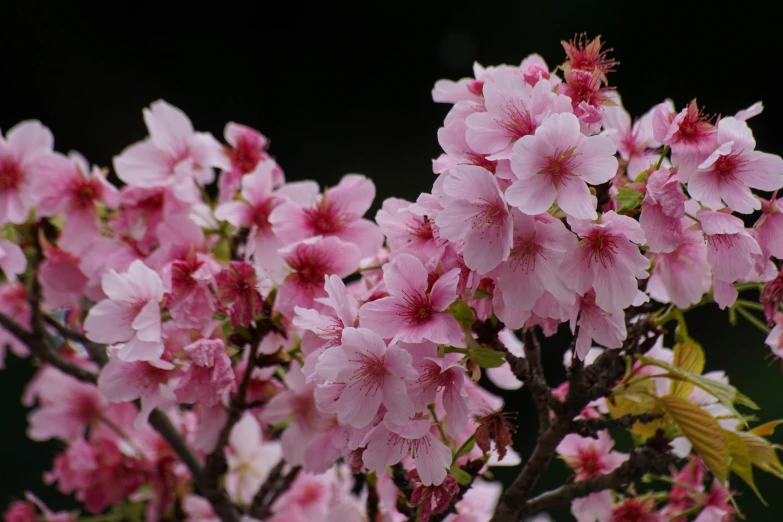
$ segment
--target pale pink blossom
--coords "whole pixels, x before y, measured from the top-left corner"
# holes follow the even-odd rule
[[[636,245],[645,243],[644,233],[638,222],[627,216],[619,215],[612,210],[603,214],[598,223],[573,222],[571,228],[579,237],[578,247],[573,255],[563,261],[561,266],[563,281],[572,289],[583,296],[593,287],[595,291],[595,302],[606,311],[624,310],[633,302],[637,295],[638,280],[647,278],[650,261],[640,253]]]
[[[39,266],[38,273],[46,302],[56,308],[80,309],[80,298],[85,294],[88,279],[80,269],[80,259],[71,254],[57,247],[53,247],[41,239],[42,248],[46,258],[43,263]]]
[[[623,310],[613,311],[607,311],[601,308],[596,302],[596,293],[594,289],[590,289],[581,298],[577,297],[577,302],[570,321],[572,333],[576,333],[577,325],[578,330],[575,348],[578,358],[584,359],[594,342],[608,348],[620,348],[627,334]]]
[[[316,365],[316,372],[323,378],[336,383],[346,384],[335,404],[339,423],[362,429],[373,421],[381,405],[386,408],[388,417],[397,424],[404,424],[414,413],[414,407],[406,388],[406,380],[417,379],[418,373],[413,369],[411,356],[406,350],[395,345],[387,347],[382,338],[372,331],[365,328],[347,328],[343,330],[341,345],[324,351],[320,356]]]
[[[486,369],[486,374],[490,381],[496,386],[504,390],[516,390],[521,388],[523,384],[516,376],[513,372],[508,362],[504,361],[503,365],[495,368]],[[511,330],[505,328],[498,333],[498,339],[509,352],[517,357],[525,357],[524,352],[524,347],[522,343]]]
[[[644,232],[646,241],[651,252],[658,253],[669,253],[675,250],[683,240],[682,220],[685,211],[684,196],[677,174],[663,167],[649,174],[646,185],[646,192],[642,204],[639,224]]]
[[[35,202],[33,184],[33,180],[38,173],[37,164],[41,159],[52,153],[54,139],[50,130],[38,121],[31,120],[22,122],[8,130],[4,138],[0,134],[0,226],[8,222],[22,225],[27,219],[29,213]]]
[[[23,327],[29,330],[31,326],[31,309],[28,298],[26,286],[19,282],[8,282],[0,285],[0,312],[8,316]],[[0,326],[0,370],[5,367],[6,348],[10,348],[13,353],[20,357],[27,357],[29,354],[29,349],[25,344],[12,334]]]
[[[585,219],[596,219],[596,198],[590,194],[587,184],[596,185],[607,182],[615,176],[618,162],[614,156],[616,150],[612,141],[606,136],[584,136],[580,131],[579,121],[572,113],[553,114],[531,135],[524,136],[515,144],[511,160],[512,170],[518,179],[506,191],[506,200],[529,216],[546,212],[554,202],[569,216]]]
[[[137,260],[132,263],[126,273],[120,274],[111,269],[103,278],[102,289],[108,298],[95,305],[90,311],[84,323],[85,333],[92,341],[109,344],[122,344],[117,356],[127,362],[142,360],[152,361],[158,359],[163,352],[164,347],[161,336],[161,316],[159,304],[163,297],[163,286],[158,274]]]
[[[767,344],[774,355],[779,358],[783,358],[783,314],[777,312],[774,317],[774,325],[764,341]]]
[[[9,282],[15,282],[18,275],[24,273],[27,267],[27,260],[21,248],[16,244],[8,240],[0,239],[0,269]]]
[[[779,259],[783,259],[783,214],[778,203],[777,195],[776,194],[768,201],[760,198],[761,202],[762,215],[759,217],[754,226],[755,232],[755,238],[762,251]]]
[[[158,187],[172,187],[178,198],[184,201],[193,201],[199,198],[198,187],[214,182],[214,167],[229,169],[230,163],[216,139],[209,133],[195,132],[191,122],[184,112],[162,100],[158,100],[142,112],[149,134],[149,138],[128,147],[118,156],[114,157],[114,166],[118,177],[128,185],[147,188]]]
[[[232,201],[224,202],[215,209],[215,217],[220,220],[225,220],[237,228],[250,228],[247,248],[249,254],[253,254],[254,258],[266,269],[273,270],[281,263],[276,251],[285,244],[273,232],[269,218],[274,208],[284,202],[285,198],[273,193],[273,176],[275,171],[276,163],[271,159],[257,163],[256,169],[241,178],[241,191],[242,201]]]
[[[420,260],[408,254],[400,254],[384,267],[384,281],[390,295],[365,304],[359,310],[361,326],[371,329],[384,338],[393,338],[393,342],[400,341],[416,343],[428,340],[438,344],[448,344],[454,346],[464,346],[463,334],[458,323],[445,309],[457,298],[457,286],[459,279],[459,269],[453,269],[442,275],[430,286],[429,275]]]
[[[628,454],[612,451],[614,441],[606,430],[598,431],[597,439],[571,434],[567,435],[557,447],[557,452],[565,462],[574,472],[576,480],[584,480],[612,472],[628,458]]]
[[[744,278],[749,274],[753,267],[752,254],[761,254],[761,250],[758,244],[745,229],[742,220],[728,213],[705,210],[701,210],[696,213],[696,217],[700,220],[700,225],[707,243],[707,260],[711,267],[715,278],[728,283],[732,283]]]
[[[447,174],[443,184],[443,190],[451,199],[437,217],[435,221],[439,228],[441,238],[454,242],[465,241],[462,252],[466,265],[480,274],[485,274],[493,269],[508,257],[512,242],[512,218],[496,178],[484,168],[472,166],[455,166]]]
[[[611,522],[613,505],[612,493],[609,489],[596,493],[592,493],[584,497],[578,498],[573,500],[571,506],[571,513],[578,522]]]
[[[438,142],[445,152],[432,162],[433,172],[439,174],[444,173],[456,165],[472,165],[482,167],[501,178],[509,179],[513,177],[510,168],[510,162],[506,159],[489,159],[488,154],[481,154],[475,151],[466,141],[467,124],[463,118],[453,118],[445,123],[444,127],[438,129]]]
[[[356,174],[350,174],[343,177],[337,186],[325,190],[323,196],[315,195],[306,203],[290,200],[274,209],[268,218],[276,235],[287,243],[317,236],[334,236],[348,243],[356,244],[363,257],[373,256],[383,242],[383,235],[377,225],[362,217],[369,209],[375,196],[375,186],[372,181],[364,176]]]
[[[520,74],[508,71],[499,71],[491,80],[483,85],[483,98],[486,111],[472,114],[466,119],[467,131],[465,137],[469,146],[478,153],[492,155],[492,159],[507,159],[511,157],[512,147],[520,138],[533,134],[545,118],[552,114],[567,112],[572,112],[571,101],[567,97],[553,93],[553,84],[548,80],[541,80],[531,87]]]
[[[225,478],[227,493],[241,505],[250,505],[255,494],[267,478],[271,470],[282,458],[280,444],[275,441],[264,441],[260,425],[254,416],[246,412],[232,429],[229,439],[229,450],[227,455],[228,471]]]
[[[746,123],[731,117],[720,119],[717,129],[717,148],[691,175],[688,181],[688,191],[691,196],[706,206],[714,210],[721,209],[724,203],[733,210],[740,213],[748,214],[761,208],[761,202],[751,193],[751,188],[770,191],[783,187],[783,160],[780,156],[756,151],[753,135]]]
[[[211,407],[226,401],[232,393],[236,391],[237,387],[230,359],[226,353],[226,347],[222,340],[216,339],[201,339],[183,348],[183,352],[190,360],[190,364],[185,370],[174,391],[179,402],[191,404],[195,403],[201,406]]]
[[[106,399],[114,403],[128,402],[137,399],[141,399],[141,408],[133,426],[138,429],[142,428],[152,410],[159,407],[164,409],[176,403],[174,395],[168,383],[175,373],[173,364],[165,361],[156,361],[154,365],[146,361],[126,362],[117,357],[111,357],[110,361],[102,368],[98,381],[98,388]]]
[[[396,198],[389,198],[384,201],[381,209],[376,214],[376,221],[387,239],[387,243],[390,249],[396,252],[403,252],[422,257],[428,260],[439,254],[439,245],[434,233],[436,226],[432,219],[428,216],[421,216],[419,212],[414,212],[412,202]]]
[[[615,144],[620,157],[627,163],[626,174],[633,180],[643,171],[649,168],[650,164],[657,161],[658,156],[649,149],[657,149],[661,144],[654,138],[652,121],[655,107],[632,123],[631,117],[622,105],[619,96],[615,96],[617,105],[605,105],[602,121],[604,132]],[[673,105],[667,101],[665,104],[673,109]]]
[[[324,286],[325,276],[334,275],[343,278],[351,274],[359,267],[360,255],[359,248],[354,244],[345,242],[336,237],[328,237],[316,236],[290,245],[279,251],[290,271],[278,291],[277,306],[286,317],[293,317],[295,313],[294,307],[313,308],[317,305],[315,299],[327,296]]]
[[[442,483],[452,462],[452,455],[450,449],[431,432],[432,424],[430,419],[421,419],[409,421],[403,425],[398,425],[392,422],[388,413],[382,422],[367,435],[365,442],[367,446],[362,455],[364,465],[371,471],[382,473],[386,467],[398,463],[410,453],[422,483],[426,485],[438,485]]]
[[[528,216],[514,209],[513,214],[513,245],[511,249],[509,259],[501,264],[497,272],[497,285],[502,287],[504,303],[509,308],[520,310],[531,310],[546,291],[560,300],[568,300],[572,293],[566,287],[560,273],[560,266],[563,261],[575,247],[576,236],[565,228],[562,222],[546,214],[535,216]]]
[[[37,173],[33,183],[37,214],[46,217],[64,215],[63,227],[58,242],[59,247],[75,254],[82,254],[96,239],[100,233],[98,207],[99,203],[113,210],[120,204],[120,197],[117,188],[106,180],[107,171],[94,166],[90,169],[87,160],[73,151],[68,157],[55,153],[42,158],[37,164]]]
[[[688,106],[679,113],[675,114],[670,103],[662,103],[657,106],[653,114],[653,131],[655,140],[665,145],[671,145],[671,159],[672,165],[678,168],[678,176],[682,182],[687,183],[692,175],[703,161],[712,153],[715,147],[716,129],[698,107],[694,99]]]

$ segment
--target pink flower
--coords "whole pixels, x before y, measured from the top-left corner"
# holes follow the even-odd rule
[[[744,278],[749,274],[753,267],[752,254],[761,254],[761,250],[758,244],[745,229],[742,220],[728,213],[705,210],[700,210],[696,214],[707,242],[707,260],[711,267],[715,278],[728,283],[732,283]]]
[[[0,239],[0,269],[3,273],[9,282],[15,282],[17,279],[17,275],[24,273],[27,267],[27,260],[21,248],[16,244],[8,240]]]
[[[770,348],[774,355],[779,358],[783,358],[783,314],[777,313],[774,317],[774,325],[764,341]]]
[[[44,157],[52,152],[54,139],[50,130],[38,121],[23,121],[7,131],[5,138],[0,135],[0,226],[8,222],[21,224],[25,222],[34,203],[33,182],[34,177],[37,173],[37,162]]]
[[[755,141],[746,123],[731,117],[720,119],[717,130],[717,149],[693,172],[688,181],[688,191],[691,196],[706,206],[714,210],[720,209],[724,202],[728,207],[737,212],[748,214],[761,208],[761,203],[751,192],[751,188],[770,191],[783,187],[783,159],[779,156],[755,151]]]
[[[382,403],[386,408],[388,417],[397,424],[404,424],[414,413],[414,407],[406,389],[405,379],[414,379],[419,376],[413,368],[411,355],[405,350],[395,345],[387,346],[378,334],[365,328],[347,328],[343,330],[341,346],[327,350],[320,356],[316,365],[316,372],[323,378],[336,383],[344,383],[345,387],[336,402],[339,423],[362,429],[372,422]]]
[[[564,283],[583,297],[593,287],[596,293],[595,302],[605,311],[620,311],[631,305],[638,293],[638,279],[647,278],[650,261],[642,255],[636,245],[644,243],[644,234],[638,222],[627,216],[617,215],[613,210],[603,214],[597,224],[585,222],[573,223],[571,228],[580,238],[575,254],[564,260],[561,266]]]
[[[652,298],[662,303],[672,303],[683,309],[698,303],[710,288],[711,275],[710,266],[707,261],[707,246],[700,230],[689,230],[682,233],[682,241],[676,249],[669,253],[657,253],[653,259],[653,269],[647,286],[647,290]],[[688,218],[684,218],[681,227],[684,229],[694,222]]]
[[[598,438],[594,439],[573,434],[569,434],[561,441],[556,450],[563,460],[575,473],[575,480],[587,480],[603,474],[609,473],[617,468],[628,458],[627,454],[611,451],[614,441],[606,430],[598,431]]]
[[[60,248],[78,255],[84,253],[100,234],[98,204],[103,204],[112,209],[119,205],[120,197],[117,189],[106,180],[106,172],[95,166],[90,170],[88,162],[79,153],[72,152],[68,157],[55,153],[41,159],[38,163],[38,172],[33,183],[37,214],[47,217],[61,215],[65,217],[58,244]]]
[[[233,428],[229,438],[229,447],[230,451],[227,456],[228,470],[226,477],[226,488],[230,496],[242,505],[249,505],[260,486],[264,483],[273,467],[279,462],[282,457],[279,443],[271,441],[264,442],[261,428],[254,416],[246,412]]]
[[[551,114],[571,112],[571,102],[567,97],[553,93],[553,84],[548,80],[540,80],[532,88],[518,72],[500,71],[483,86],[483,95],[486,112],[473,113],[465,120],[467,125],[466,140],[469,146],[478,153],[492,155],[492,159],[507,159],[511,157],[512,147],[516,141],[525,136],[533,134],[545,118]]]
[[[688,182],[692,173],[696,171],[699,165],[713,152],[716,136],[716,129],[698,107],[694,99],[687,107],[677,114],[673,112],[671,104],[663,103],[657,106],[653,115],[653,131],[655,139],[662,144],[671,146],[672,154],[672,165],[678,167],[678,176],[682,182]]]
[[[594,289],[589,289],[582,298],[577,298],[577,303],[571,319],[571,332],[576,334],[576,327],[579,327],[575,348],[578,358],[584,359],[594,342],[609,348],[620,348],[627,335],[624,316],[621,310],[608,312],[596,304],[596,293]]]
[[[570,216],[585,219],[596,219],[596,198],[590,194],[587,183],[594,185],[605,183],[615,176],[618,162],[614,156],[616,148],[607,136],[584,136],[580,131],[579,121],[572,113],[553,114],[543,122],[534,135],[523,136],[515,145],[511,160],[512,170],[518,179],[506,191],[506,200],[529,216],[546,212],[556,199],[560,208]]]
[[[219,201],[224,202],[231,201],[236,192],[240,187],[243,176],[254,171],[259,163],[272,160],[266,151],[270,143],[265,136],[250,127],[232,122],[228,122],[224,130],[224,138],[229,145],[222,150],[230,161],[230,170],[224,170],[217,181],[220,195]],[[273,174],[273,185],[279,185],[285,182],[282,169],[273,161],[274,165]]]
[[[284,202],[286,199],[272,192],[273,180],[276,165],[272,159],[259,162],[254,170],[242,178],[241,183],[242,189],[241,193],[243,201],[231,201],[220,204],[215,211],[215,218],[227,221],[232,225],[238,228],[250,228],[250,233],[248,237],[248,254],[253,254],[254,258],[266,269],[273,270],[279,266],[280,262],[277,250],[283,246],[283,242],[272,232],[272,226],[269,220],[270,215],[274,208]]]
[[[652,121],[655,108],[652,109],[632,124],[630,116],[621,103],[617,95],[617,105],[603,107],[604,112],[602,122],[605,133],[615,144],[621,158],[627,162],[626,174],[632,180],[657,160],[657,155],[648,150],[658,148],[661,144],[654,139]]]
[[[681,220],[685,213],[684,196],[677,174],[663,167],[650,173],[646,185],[646,193],[643,201],[639,222],[651,252],[669,253],[675,250],[682,241],[683,230]]]
[[[181,201],[175,197],[171,188],[152,188],[132,187],[127,185],[120,190],[121,213],[111,222],[114,232],[143,256],[148,256],[160,242],[157,234],[160,223],[173,216],[187,215],[190,211],[190,205]]]
[[[77,522],[77,514],[63,511],[54,513],[39,499],[33,494],[29,492],[25,492],[26,501],[15,501],[9,504],[9,507],[3,515],[4,522]],[[41,512],[39,516],[37,510]]]
[[[389,248],[396,252],[403,252],[429,259],[439,255],[440,251],[434,232],[436,225],[428,216],[421,216],[419,212],[414,211],[415,204],[405,200],[394,198],[389,198],[384,201],[381,209],[377,213],[375,219],[386,238]]]
[[[613,498],[611,490],[605,490],[598,493],[592,493],[584,497],[572,500],[571,511],[577,522],[608,522],[612,521]]]
[[[467,267],[485,275],[508,257],[512,241],[512,219],[502,193],[495,177],[484,168],[472,166],[457,166],[452,168],[446,177],[443,186],[445,194],[452,198],[435,220],[440,229],[440,236],[452,242],[465,241],[462,253]]]
[[[202,406],[211,407],[227,400],[231,393],[235,392],[237,387],[231,365],[231,361],[226,352],[226,347],[222,340],[216,339],[201,339],[183,348],[183,352],[190,358],[190,364],[184,373],[175,390],[178,402],[191,404],[196,403]]]
[[[467,124],[463,118],[454,118],[446,121],[445,126],[438,130],[438,142],[445,152],[437,159],[433,161],[433,172],[440,174],[446,172],[452,167],[458,165],[472,165],[482,167],[501,178],[508,179],[512,177],[509,160],[490,160],[487,154],[481,154],[473,150],[466,141]]]
[[[221,146],[210,133],[196,133],[189,118],[179,109],[159,99],[142,112],[150,136],[145,140],[128,147],[119,155],[114,158],[114,166],[118,177],[128,185],[147,188],[171,186],[179,199],[185,201],[193,201],[199,198],[198,187],[211,183],[214,179],[213,167],[220,167],[227,171],[230,167],[228,159],[223,155]]]
[[[217,288],[217,299],[228,307],[230,303],[230,316],[232,325],[249,326],[256,316],[260,315],[263,307],[263,298],[259,291],[260,284],[258,275],[252,265],[239,261],[231,261],[228,267],[219,272],[215,277],[215,284]]]
[[[0,284],[0,313],[4,313],[26,329],[30,330],[31,310],[27,295],[27,289],[22,283],[17,282]],[[5,357],[6,347],[10,348],[12,352],[21,357],[26,357],[29,353],[29,348],[16,337],[6,330],[0,327],[0,369],[5,368]]]
[[[56,308],[80,309],[80,300],[84,294],[88,279],[80,269],[80,260],[73,255],[57,247],[53,247],[42,241],[42,245],[46,256],[45,261],[40,265],[38,274],[43,290],[45,299],[48,304]]]
[[[762,214],[758,219],[754,226],[756,240],[763,251],[779,259],[783,259],[783,214],[778,203],[777,193],[768,201],[761,198],[761,204]]]
[[[142,360],[151,361],[158,359],[163,352],[164,347],[161,336],[161,317],[159,304],[163,297],[163,287],[159,275],[138,260],[132,263],[126,273],[120,274],[112,270],[105,274],[102,281],[102,289],[108,298],[95,305],[90,311],[84,323],[86,335],[94,342],[113,344],[124,343],[117,355],[127,362]]]
[[[513,244],[509,259],[501,264],[497,272],[497,285],[501,286],[505,305],[510,308],[520,310],[531,310],[546,290],[560,300],[569,300],[573,294],[565,287],[560,274],[560,265],[575,246],[575,235],[566,229],[561,221],[546,214],[532,217],[513,210]]]
[[[97,388],[93,385],[81,382],[52,367],[45,367],[39,375],[38,385],[34,390],[39,406],[28,415],[28,435],[31,439],[40,441],[55,438],[70,441],[83,437],[86,429],[90,427],[94,428],[101,418],[108,405]]]
[[[383,236],[376,224],[361,217],[368,211],[375,196],[375,187],[372,181],[364,176],[352,174],[343,177],[338,185],[325,191],[324,196],[312,198],[308,205],[291,200],[275,208],[269,216],[275,234],[287,243],[316,236],[334,236],[346,242],[354,244],[358,247],[363,257],[373,256],[383,243]]]
[[[374,331],[384,338],[393,338],[392,343],[399,341],[416,343],[428,340],[438,344],[448,344],[454,346],[464,346],[463,334],[456,319],[444,310],[457,298],[456,289],[459,279],[459,269],[454,269],[440,276],[430,288],[428,272],[417,258],[407,254],[399,254],[389,263],[384,266],[384,281],[390,296],[367,303],[359,309],[360,325]]]
[[[431,433],[432,424],[430,419],[411,420],[403,425],[394,424],[387,413],[382,422],[369,433],[364,441],[367,446],[362,456],[364,464],[369,470],[383,473],[386,467],[400,462],[404,457],[410,453],[413,459],[422,484],[426,486],[442,484],[446,477],[448,469],[452,462],[452,455],[450,449]]]
[[[211,257],[201,254],[197,254],[191,250],[184,260],[176,260],[166,265],[162,271],[162,281],[167,303],[167,307],[175,324],[182,328],[200,329],[211,320],[215,309],[215,299],[210,289],[210,285],[214,284],[215,276],[220,272],[221,268]]]
[[[102,368],[98,381],[98,387],[105,398],[112,402],[118,403],[127,402],[140,398],[142,406],[133,426],[140,430],[147,420],[150,413],[156,408],[175,404],[174,395],[168,384],[169,379],[173,376],[174,365],[164,361],[156,361],[154,366],[147,361],[126,362],[116,357],[112,357],[108,363]]]
[[[359,267],[360,253],[358,246],[343,241],[336,237],[325,237],[317,236],[291,245],[281,250],[281,255],[291,271],[279,289],[277,307],[287,317],[293,317],[295,313],[294,307],[313,308],[316,303],[315,298],[327,297],[324,287],[325,276],[334,274],[343,279]]]
[[[425,486],[419,482],[419,473],[415,470],[411,470],[408,475],[415,485],[413,492],[411,494],[411,504],[414,506],[422,505],[420,520],[422,522],[428,522],[431,515],[445,512],[448,508],[452,499],[457,495],[460,489],[458,482],[453,476],[447,475],[442,484],[438,486]]]
[[[429,343],[417,345],[409,345],[414,356],[414,365],[416,373],[416,381],[409,386],[410,396],[416,407],[416,411],[426,411],[429,404],[436,403],[438,393],[442,392],[442,403],[447,416],[446,429],[448,434],[456,438],[469,423],[469,403],[467,394],[465,390],[465,370],[460,362],[462,355],[457,353],[447,354],[443,357],[437,357],[435,345]]]
[[[730,520],[737,511],[732,502],[732,494],[716,479],[714,479],[709,492],[702,496],[700,504],[705,507],[694,520],[694,522],[722,522],[727,519]]]

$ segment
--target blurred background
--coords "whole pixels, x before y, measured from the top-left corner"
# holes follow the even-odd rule
[[[783,101],[778,77],[783,48],[778,17],[749,1],[722,11],[718,4],[602,2],[393,2],[363,2],[360,7],[340,7],[331,3],[246,6],[238,2],[184,3],[171,10],[162,3],[97,3],[20,1],[4,3],[0,36],[0,126],[4,131],[22,119],[39,119],[54,131],[57,151],[79,150],[93,163],[110,167],[113,155],[147,135],[140,110],[160,97],[187,112],[197,130],[210,131],[221,140],[225,123],[232,120],[256,128],[272,139],[270,149],[290,180],[313,178],[323,185],[334,185],[344,173],[363,173],[374,179],[378,192],[375,209],[389,195],[413,199],[433,183],[430,160],[440,154],[436,134],[449,107],[432,103],[430,90],[436,79],[470,77],[473,62],[518,64],[527,54],[538,52],[552,68],[565,60],[560,41],[580,32],[602,36],[621,64],[609,81],[618,88],[627,109],[636,117],[669,96],[678,108],[695,96],[708,113],[729,115],[762,99],[766,110],[750,121],[759,149],[782,155]],[[759,403],[763,420],[783,418],[781,363],[769,359],[763,334],[746,323],[731,328],[726,313],[709,307],[688,314],[691,333],[707,350],[708,369],[727,369],[733,384]],[[7,368],[0,373],[0,508],[30,489],[55,508],[73,507],[71,500],[42,485],[41,473],[49,469],[57,443],[36,444],[25,438],[26,411],[18,402],[23,387],[33,372],[30,363],[8,355]],[[771,505],[767,509],[736,479],[742,509],[750,521],[780,520],[783,484],[757,472],[757,484]],[[514,448],[525,458],[535,439],[535,415],[525,391],[505,395],[510,410],[519,411],[520,428]],[[565,377],[560,360],[569,337],[562,332],[544,345],[549,382],[556,385]],[[557,460],[537,488],[554,487],[569,474]],[[519,470],[496,468],[497,476],[509,483]],[[573,520],[567,508],[552,512],[554,520]]]

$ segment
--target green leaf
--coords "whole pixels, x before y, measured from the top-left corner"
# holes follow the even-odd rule
[[[472,309],[466,301],[460,300],[455,304],[451,305],[450,308],[452,314],[458,322],[467,325],[472,325],[476,318]]]
[[[651,365],[659,367],[669,371],[669,373],[663,376],[673,379],[679,379],[693,384],[704,390],[712,395],[738,418],[744,420],[733,404],[740,404],[752,409],[759,410],[758,405],[745,395],[739,393],[737,389],[730,385],[690,372],[666,362],[640,355],[635,357],[644,363],[644,365]]]
[[[735,432],[723,429],[728,444],[730,463],[730,470],[742,479],[754,492],[763,504],[768,505],[756,486],[754,481],[752,460],[750,455],[742,438]]]
[[[468,354],[469,359],[480,367],[485,368],[493,368],[500,367],[504,362],[504,353],[491,349],[483,347],[478,347],[469,349]]]
[[[617,212],[619,214],[623,214],[640,206],[643,198],[642,194],[635,190],[626,187],[618,188],[618,194],[612,198],[620,203],[620,207]]]
[[[712,416],[698,406],[678,397],[668,395],[660,398],[660,402],[682,433],[692,445],[694,450],[704,462],[707,467],[720,482],[725,482],[729,471],[729,452],[727,440],[721,427]]]
[[[455,461],[462,456],[468,454],[472,450],[475,445],[475,437],[471,436],[457,451],[453,457],[454,462]]]
[[[449,473],[456,479],[459,484],[464,485],[468,485],[472,483],[472,478],[470,474],[463,470],[455,464],[452,464],[451,468],[449,469]]]
[[[477,288],[474,294],[473,298],[475,299],[479,299],[492,298],[493,294],[487,291],[480,288]]]
[[[674,346],[673,365],[683,370],[696,375],[701,375],[703,371],[705,363],[705,355],[700,345],[690,338],[686,338],[681,342]],[[670,394],[685,399],[689,397],[694,387],[693,383],[682,380],[671,380]]]

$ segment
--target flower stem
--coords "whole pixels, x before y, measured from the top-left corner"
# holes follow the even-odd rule
[[[766,334],[769,334],[770,330],[764,323],[752,314],[747,310],[738,302],[733,308],[738,313],[744,318],[751,324]]]
[[[450,447],[450,443],[441,423],[436,413],[435,408],[435,404],[431,402],[428,407],[437,426],[440,434],[445,444]]]
[[[666,145],[663,150],[661,154],[655,167],[656,171],[660,168],[665,157],[668,153],[670,149],[671,148],[667,145]]]

